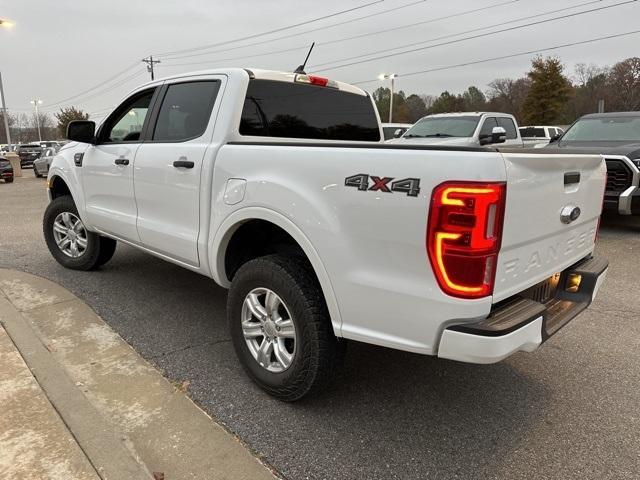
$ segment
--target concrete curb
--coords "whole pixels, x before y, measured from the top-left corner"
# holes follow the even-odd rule
[[[39,277],[11,270],[0,269],[0,290],[8,299],[0,302],[0,318],[48,396],[98,472],[106,478],[150,478],[150,472],[162,472],[167,480],[180,479],[271,480],[275,478],[272,472],[262,464],[231,434],[215,422],[179,389],[173,386],[142,358],[98,316],[85,304],[59,285]],[[137,467],[138,472],[126,473]]]
[[[127,438],[98,412],[47,350],[31,327],[24,319],[19,311],[5,298],[0,298],[0,320],[28,366],[48,398],[101,478],[106,479],[154,479],[144,464],[140,463]]]

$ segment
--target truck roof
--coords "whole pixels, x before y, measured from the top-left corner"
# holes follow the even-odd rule
[[[588,114],[581,117],[582,118],[607,118],[624,116],[631,117],[640,117],[640,111],[629,111],[627,112],[616,112],[598,113]]]
[[[470,111],[468,112],[449,112],[434,114],[427,115],[427,117],[453,116],[487,115],[496,116],[513,117],[513,115],[506,113],[500,112],[478,111]]]
[[[247,68],[233,68],[225,67],[223,68],[212,68],[204,70],[190,72],[186,72],[161,78],[149,83],[154,84],[164,81],[199,75],[224,74],[235,74],[242,73],[247,75],[252,79],[259,79],[270,80],[294,83],[297,75],[302,75],[291,72],[287,72],[261,69]],[[367,92],[359,88],[344,82],[338,81],[330,78],[337,86],[339,90],[361,95],[368,96]],[[319,77],[318,75],[308,74],[307,75]]]

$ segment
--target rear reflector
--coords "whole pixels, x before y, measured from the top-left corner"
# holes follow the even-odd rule
[[[332,88],[338,88],[337,82],[330,80],[326,78],[313,75],[301,74],[295,75],[295,82],[299,83],[303,83]]]
[[[446,182],[435,188],[432,197],[426,242],[428,254],[435,275],[442,290],[452,296],[464,298],[477,298],[491,295],[493,291],[497,257],[500,246],[503,222],[506,188],[504,183]]]

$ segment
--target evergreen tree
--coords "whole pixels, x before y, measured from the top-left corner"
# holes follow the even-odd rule
[[[67,108],[61,108],[60,111],[54,114],[58,122],[57,128],[59,133],[63,138],[66,134],[66,130],[68,125],[71,121],[78,120],[87,120],[89,117],[88,113],[86,113],[81,110],[72,106]]]
[[[529,124],[536,125],[551,125],[564,122],[563,114],[566,112],[572,89],[571,82],[563,75],[563,66],[559,59],[551,57],[545,59],[537,56],[532,62],[532,68],[527,75],[532,83],[524,103],[523,110],[524,121]]]

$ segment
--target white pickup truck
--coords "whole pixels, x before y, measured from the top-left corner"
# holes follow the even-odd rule
[[[593,256],[606,176],[602,156],[538,151],[383,144],[378,114],[369,95],[358,88],[316,76],[242,69],[222,69],[172,77],[145,84],[130,94],[98,128],[90,121],[72,122],[67,129],[71,142],[55,156],[47,178],[50,202],[44,215],[44,236],[54,258],[66,268],[92,270],[109,261],[120,241],[209,277],[228,290],[228,328],[239,359],[250,377],[270,394],[291,402],[320,387],[338,370],[345,338],[465,362],[492,364],[518,351],[532,351],[590,304],[604,278],[609,263]]]

